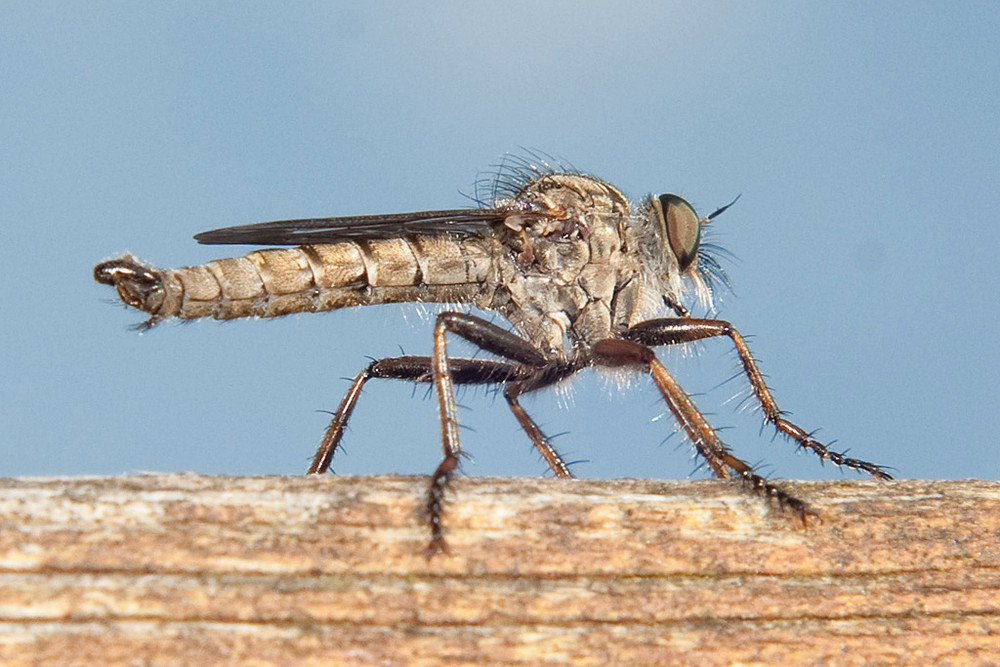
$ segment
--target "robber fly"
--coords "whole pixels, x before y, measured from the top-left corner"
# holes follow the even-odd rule
[[[447,486],[457,471],[461,453],[454,385],[498,385],[512,412],[556,477],[573,477],[567,464],[519,402],[521,395],[554,385],[589,367],[625,368],[649,374],[686,436],[716,476],[741,480],[745,486],[805,519],[814,513],[807,504],[758,475],[749,464],[735,457],[653,351],[654,347],[726,336],[734,346],[766,422],[821,459],[885,480],[892,479],[882,467],[835,452],[783,417],[741,334],[727,321],[693,317],[684,303],[695,300],[710,304],[713,278],[725,278],[713,256],[700,251],[701,230],[729,206],[701,218],[682,197],[664,193],[631,205],[617,188],[593,176],[515,158],[503,166],[481,208],[281,221],[224,228],[195,235],[199,243],[282,246],[175,270],[157,270],[128,255],[95,266],[95,280],[114,286],[123,302],[151,315],[141,327],[149,328],[165,319],[274,317],[292,313],[325,311],[348,306],[402,302],[464,303],[501,314],[511,325],[510,330],[470,314],[448,310],[435,316],[432,356],[401,356],[374,360],[357,375],[337,409],[307,473],[327,472],[364,383],[375,377],[433,384],[439,408],[443,459],[432,475],[425,502],[430,534],[429,555],[444,548],[443,510]],[[446,350],[449,334],[466,340],[493,355],[493,359],[452,358]]]

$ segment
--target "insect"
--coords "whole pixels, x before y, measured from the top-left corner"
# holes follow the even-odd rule
[[[165,319],[275,317],[291,313],[327,311],[347,306],[401,302],[468,304],[501,314],[511,325],[509,329],[464,312],[444,309],[433,322],[433,355],[383,358],[373,361],[356,376],[334,415],[307,473],[326,473],[363,387],[372,377],[432,384],[438,405],[443,458],[431,476],[425,502],[430,537],[428,556],[445,549],[443,519],[447,486],[457,472],[461,451],[454,385],[497,385],[518,422],[556,477],[573,477],[567,464],[519,402],[521,396],[558,383],[589,367],[623,368],[649,374],[686,437],[716,476],[735,479],[804,520],[815,513],[808,505],[757,474],[751,466],[734,456],[652,349],[717,337],[729,338],[767,423],[802,447],[840,466],[887,480],[892,478],[883,467],[835,452],[783,417],[741,334],[726,320],[692,317],[687,301],[711,302],[713,281],[726,279],[720,266],[701,244],[702,229],[732,204],[701,218],[687,201],[674,194],[650,196],[632,205],[617,188],[593,176],[512,157],[503,163],[481,208],[269,222],[219,229],[194,236],[200,243],[293,246],[257,250],[245,256],[213,260],[203,265],[170,270],[155,269],[128,255],[95,266],[95,280],[114,286],[124,303],[151,315],[139,328],[149,328]],[[490,359],[449,357],[448,336],[459,336],[494,356]]]

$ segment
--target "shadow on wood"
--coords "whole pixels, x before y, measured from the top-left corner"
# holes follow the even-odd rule
[[[446,517],[451,554],[424,559],[427,532],[418,511],[426,490],[426,477],[229,478],[188,475],[0,480],[0,661],[4,664],[352,664],[696,664],[766,663],[770,664],[989,663],[1000,661],[1000,482],[825,482],[784,484],[820,512],[824,521],[805,526],[724,482],[457,478]]]

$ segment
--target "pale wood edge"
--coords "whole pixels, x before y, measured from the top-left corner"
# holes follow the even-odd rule
[[[422,555],[427,532],[418,515],[428,478],[419,476],[235,478],[169,474],[110,477],[0,479],[0,661],[4,664],[250,664],[543,664],[638,664],[763,662],[853,664],[905,661],[917,649],[921,660],[987,665],[1000,651],[1000,483],[979,481],[791,482],[782,485],[811,504],[823,519],[806,526],[724,482],[690,482],[459,478],[446,514],[451,553],[428,560]]]

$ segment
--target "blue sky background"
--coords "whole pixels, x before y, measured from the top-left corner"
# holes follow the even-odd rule
[[[740,202],[714,223],[717,240],[740,259],[726,265],[734,286],[719,312],[748,336],[781,405],[802,425],[857,456],[893,466],[901,477],[1000,479],[997,324],[1000,229],[1000,5],[993,3],[533,3],[78,3],[32,1],[0,5],[0,254],[5,286],[0,324],[0,475],[109,474],[145,470],[244,474],[303,473],[347,382],[371,357],[430,351],[430,321],[412,307],[389,306],[263,321],[167,325],[141,336],[128,329],[142,314],[112,305],[113,291],[90,278],[94,263],[128,251],[162,267],[201,263],[231,249],[196,245],[191,235],[212,228],[274,219],[462,207],[477,175],[518,146],[545,151],[614,183],[630,196],[676,191],[705,213],[743,193]],[[548,391],[523,403],[556,440],[582,477],[686,478],[694,469],[688,447],[672,431],[656,391],[644,380],[622,395],[588,372],[574,381],[569,399]],[[440,457],[436,404],[407,384],[369,383],[334,468],[341,473],[430,473]],[[777,478],[838,478],[841,473],[760,430],[758,414],[737,412],[727,399],[747,388],[740,380],[718,385],[735,371],[736,358],[726,341],[708,341],[696,356],[668,353],[664,358],[738,453]],[[475,459],[465,471],[485,475],[533,475],[546,471],[500,399],[472,390],[461,395],[465,447]]]

